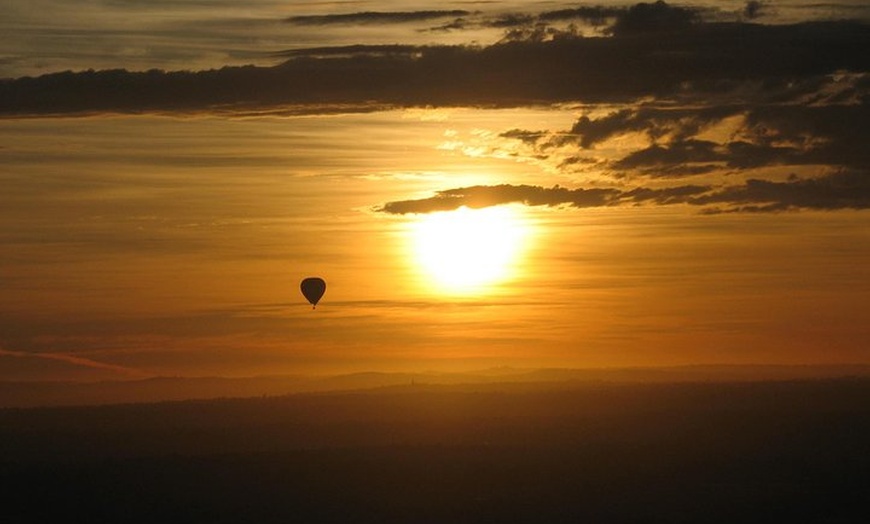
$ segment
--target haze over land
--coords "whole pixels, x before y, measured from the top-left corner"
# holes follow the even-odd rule
[[[531,370],[501,368],[451,373],[436,372],[396,373],[371,372],[328,376],[270,376],[239,378],[205,377],[163,377],[134,380],[83,382],[46,381],[36,382],[18,382],[8,381],[0,383],[0,408],[23,408],[45,406],[78,406],[147,403],[195,399],[271,397],[293,394],[350,392],[411,386],[428,387],[452,386],[488,391],[506,387],[561,388],[610,384],[644,384],[745,383],[772,381],[856,379],[870,377],[870,366],[851,365],[847,366],[687,366],[683,367],[571,369],[563,368]]]

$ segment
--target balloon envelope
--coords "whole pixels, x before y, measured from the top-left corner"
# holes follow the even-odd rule
[[[326,289],[326,284],[324,280],[318,277],[310,277],[303,279],[300,285],[301,291],[307,300],[314,306],[316,305],[324,294]]]

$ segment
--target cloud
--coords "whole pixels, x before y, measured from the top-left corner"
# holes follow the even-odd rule
[[[760,1],[756,0],[751,0],[746,2],[743,9],[742,14],[746,19],[755,19],[759,17],[763,14],[766,9],[766,4]]]
[[[385,24],[444,19],[451,25],[504,28],[509,38],[490,46],[359,45],[297,49],[277,54],[286,61],[273,67],[227,67],[208,71],[116,70],[53,73],[39,77],[0,80],[0,116],[22,116],[157,112],[162,113],[214,113],[235,115],[377,110],[398,107],[518,107],[533,104],[608,104],[617,109],[608,114],[588,113],[567,129],[509,129],[493,133],[492,152],[512,141],[511,159],[550,163],[551,167],[579,180],[596,179],[595,187],[564,188],[505,184],[448,189],[426,199],[387,202],[378,211],[399,214],[507,204],[585,207],[640,205],[688,205],[706,212],[866,208],[870,167],[870,53],[870,25],[846,20],[782,25],[704,21],[707,11],[655,2],[626,7],[583,7],[538,13],[492,14],[460,10],[352,13],[287,19],[290,24],[311,25],[378,23]],[[605,37],[583,37],[570,28],[551,26],[575,20],[611,24]],[[747,4],[747,17],[761,8]]]
[[[686,28],[689,24],[701,21],[701,10],[693,8],[680,6],[672,6],[660,0],[654,3],[641,3],[631,6],[584,6],[533,13],[511,13],[485,17],[479,24],[486,27],[509,28],[537,25],[547,27],[554,22],[581,21],[594,26],[603,26],[611,24],[607,29],[608,34],[626,34],[663,31]]]
[[[435,196],[424,199],[388,202],[376,211],[393,214],[424,213],[451,210],[464,206],[472,208],[480,208],[512,203],[520,203],[530,206],[555,206],[568,204],[577,207],[596,207],[608,205],[620,194],[620,190],[595,188],[585,189],[570,189],[558,186],[546,188],[540,186],[503,184],[494,186],[475,186],[439,191]]]
[[[292,52],[285,63],[272,67],[232,67],[198,72],[153,70],[141,73],[122,70],[68,72],[0,81],[0,115],[12,116],[114,112],[190,112],[239,113],[286,110],[318,112],[324,107],[445,106],[491,106],[514,107],[529,104],[573,102],[628,103],[644,98],[706,99],[726,93],[746,96],[747,85],[771,99],[776,96],[797,97],[796,87],[842,71],[863,72],[870,70],[870,26],[848,22],[827,22],[776,27],[741,24],[695,24],[689,29],[669,33],[595,38],[567,37],[549,41],[515,41],[484,47],[448,46],[359,46]]]
[[[706,213],[749,211],[760,212],[806,209],[819,210],[870,209],[870,171],[842,171],[825,176],[808,179],[793,177],[783,182],[755,179],[750,179],[744,183],[725,187],[715,187],[711,185],[685,185],[657,188],[639,186],[631,189],[607,188],[582,188],[570,189],[559,186],[549,188],[527,185],[476,186],[444,190],[429,198],[388,202],[375,211],[392,214],[416,214],[452,210],[461,207],[478,208],[516,203],[528,206],[568,206],[580,208],[614,206],[653,205],[673,205],[680,204],[699,207]]]
[[[646,172],[653,171],[658,176],[679,176],[692,175],[710,172],[720,168],[717,164],[725,159],[725,155],[715,142],[696,140],[686,140],[673,143],[665,147],[654,144],[644,149],[631,153],[613,164],[613,168],[617,170],[642,170]]]
[[[692,24],[701,21],[698,10],[686,7],[672,6],[661,0],[654,3],[640,3],[630,7],[625,11],[619,14],[615,23],[610,30],[613,34],[620,35],[643,33],[657,33],[684,29]]]
[[[663,188],[656,188],[640,187],[620,192],[619,199],[615,202],[621,205],[642,204],[649,204],[664,205],[693,203],[697,197],[710,191],[710,186],[686,185]]]
[[[293,16],[284,20],[289,23],[296,25],[323,25],[340,24],[344,25],[367,24],[392,24],[413,22],[451,17],[460,17],[470,15],[471,12],[463,10],[423,10],[419,11],[391,12],[382,12],[370,11],[338,14]]]
[[[488,28],[503,29],[514,36],[527,33],[514,31],[523,28],[539,27],[543,32],[552,34],[557,31],[558,24],[579,22],[593,27],[604,28],[605,34],[620,35],[681,30],[706,18],[728,18],[736,20],[755,19],[761,15],[765,5],[760,2],[748,2],[738,14],[713,9],[669,4],[660,0],[652,3],[640,3],[629,6],[613,6],[591,5],[538,12],[523,11],[505,12],[498,10],[471,11],[463,10],[369,11],[318,15],[303,15],[287,17],[284,21],[292,25],[307,26],[381,24],[397,24],[449,18],[454,19],[429,29],[433,31],[449,31]]]
[[[726,206],[724,211],[777,211],[795,209],[835,210],[840,209],[870,209],[870,171],[843,171],[822,177],[809,179],[793,178],[784,182],[755,179],[748,180],[745,184],[721,189],[710,194],[691,199],[687,203],[704,206],[713,204]],[[724,209],[715,207],[707,212],[718,212]]]
[[[627,178],[638,175],[664,178],[716,173],[723,175],[775,166],[788,166],[796,168],[833,168],[862,171],[870,171],[870,150],[864,144],[870,143],[870,106],[863,101],[869,92],[864,74],[849,78],[833,75],[815,85],[818,92],[833,96],[813,96],[813,104],[763,100],[747,103],[728,102],[723,105],[700,101],[695,106],[651,105],[629,106],[598,117],[582,116],[566,131],[549,131],[514,129],[499,134],[501,138],[521,141],[535,159],[559,155],[560,168],[568,172],[581,172],[587,167],[577,163],[579,159],[595,157],[602,148],[611,150],[609,161],[599,157],[597,170],[606,169],[612,177]]]
[[[544,22],[554,21],[575,20],[577,19],[584,20],[595,25],[603,25],[609,20],[625,13],[627,8],[621,7],[589,6],[581,6],[581,7],[542,12],[537,18]]]
[[[587,116],[580,117],[572,128],[571,133],[576,135],[581,148],[588,149],[608,139],[633,132],[646,134],[651,140],[660,140],[667,137],[677,140],[689,139],[703,129],[746,110],[743,106],[726,105],[722,106],[682,108],[663,108],[655,107],[629,108],[619,110],[597,119],[592,119]]]
[[[502,138],[516,139],[531,145],[539,143],[543,139],[549,135],[546,131],[531,131],[519,129],[512,129],[500,134]]]
[[[306,48],[290,50],[277,53],[274,56],[296,59],[353,58],[387,58],[410,59],[421,52],[418,46],[398,44],[375,45],[353,44],[354,45]]]
[[[111,372],[115,374],[127,377],[146,377],[150,375],[139,370],[123,366],[101,362],[91,359],[65,353],[58,353],[54,352],[42,353],[17,351],[13,351],[0,348],[0,357],[8,357],[26,359],[39,359],[62,362],[76,366]]]

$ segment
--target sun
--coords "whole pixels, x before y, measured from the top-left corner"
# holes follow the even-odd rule
[[[417,262],[426,275],[430,285],[440,291],[456,294],[478,294],[482,288],[506,281],[517,276],[519,260],[529,233],[529,228],[514,207],[501,206],[482,209],[460,208],[454,211],[433,213],[420,218],[413,227],[413,237],[414,251]]]

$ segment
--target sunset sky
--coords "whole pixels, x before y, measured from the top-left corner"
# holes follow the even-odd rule
[[[368,371],[457,371],[499,367],[597,367],[702,364],[870,364],[870,5],[865,0],[660,3],[493,2],[205,0],[4,0],[0,13],[0,380],[92,380],[174,376],[227,376]],[[308,275],[325,278],[328,290],[315,310],[304,300],[298,283]]]

